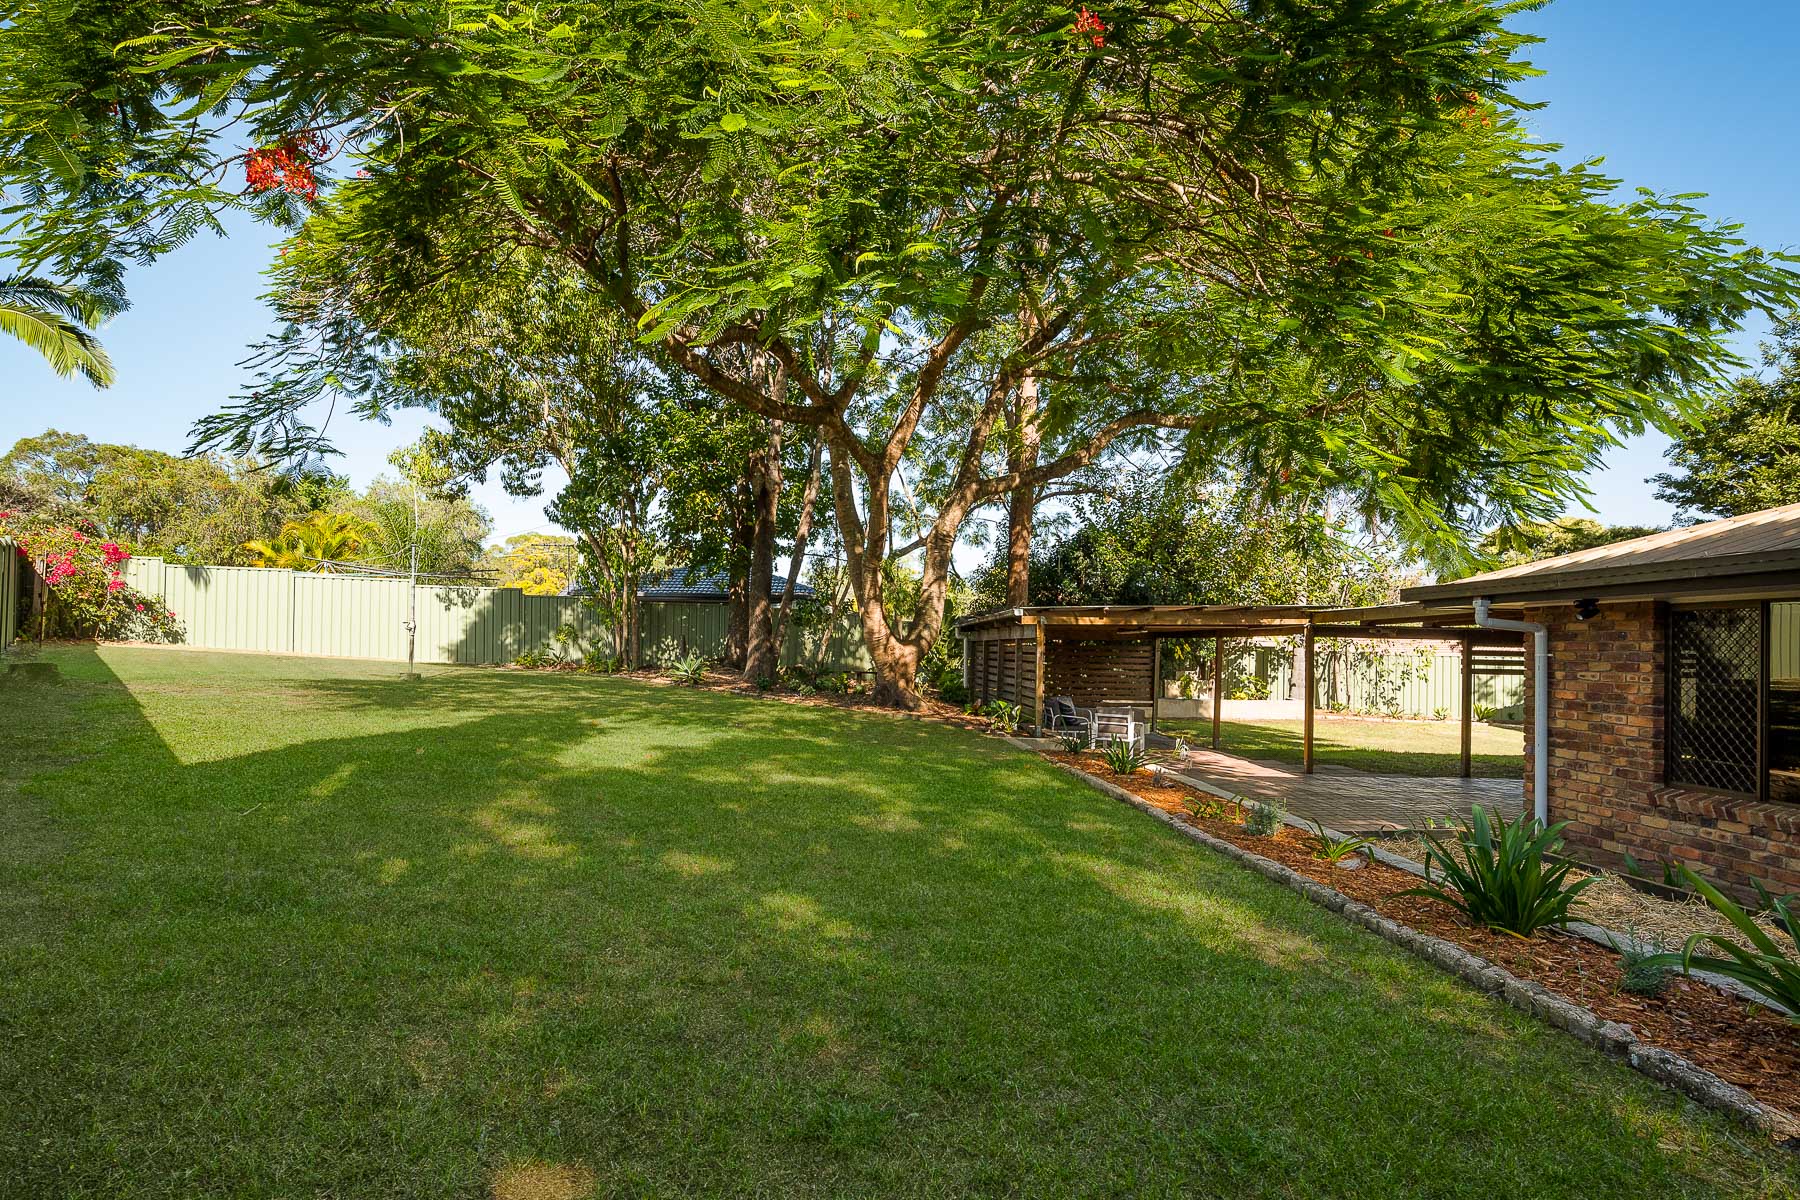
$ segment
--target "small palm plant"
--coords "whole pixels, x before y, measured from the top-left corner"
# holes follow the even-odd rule
[[[1473,805],[1470,822],[1457,831],[1455,849],[1445,849],[1433,841],[1426,845],[1426,884],[1397,894],[1434,898],[1458,910],[1476,924],[1526,937],[1544,926],[1565,924],[1580,892],[1594,882],[1593,877],[1570,881],[1571,863],[1546,866],[1545,857],[1561,848],[1561,823],[1542,830],[1530,814],[1522,814],[1516,823],[1492,822],[1482,805]],[[1434,865],[1442,872],[1442,883],[1430,877]]]
[[[1741,907],[1684,864],[1678,868],[1682,883],[1699,894],[1734,927],[1748,947],[1717,933],[1696,933],[1687,939],[1681,951],[1650,956],[1640,961],[1640,967],[1675,967],[1683,971],[1704,970],[1738,981],[1784,1010],[1790,1020],[1800,1024],[1800,959],[1785,949]],[[1793,908],[1800,895],[1773,897],[1759,886],[1758,891],[1779,929],[1800,948],[1800,931]],[[1696,954],[1702,945],[1717,950],[1719,954]]]
[[[1149,764],[1150,760],[1146,752],[1131,742],[1117,741],[1108,744],[1102,751],[1102,759],[1114,774],[1128,777]]]
[[[100,389],[110,386],[115,377],[114,367],[98,339],[86,326],[95,324],[117,307],[90,293],[35,276],[13,275],[0,278],[0,331],[9,334],[39,352],[53,371],[64,377],[79,373]]]
[[[1308,843],[1314,857],[1329,863],[1334,866],[1368,850],[1371,844],[1367,838],[1334,834],[1317,821],[1311,823],[1313,831]]]

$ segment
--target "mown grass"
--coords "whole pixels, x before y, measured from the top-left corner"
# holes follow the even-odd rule
[[[602,678],[442,670],[411,686],[385,665],[147,650],[57,649],[64,683],[0,686],[8,765],[0,798],[0,1196],[471,1197],[539,1187],[538,1195],[1479,1197],[1795,1195],[1793,1169],[1755,1139],[996,741],[930,724]]]
[[[1433,721],[1336,718],[1320,713],[1315,720],[1315,751],[1318,762],[1379,774],[1436,777],[1456,776],[1460,770],[1459,727],[1455,721]],[[1303,756],[1302,723],[1298,720],[1221,721],[1221,750],[1256,760],[1300,763]],[[1472,727],[1471,768],[1475,777],[1520,778],[1523,771],[1523,734],[1520,730],[1477,723]],[[1166,732],[1182,732],[1197,746],[1210,746],[1210,721],[1164,721],[1159,724]]]

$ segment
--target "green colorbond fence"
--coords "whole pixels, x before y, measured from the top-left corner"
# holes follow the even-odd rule
[[[1359,659],[1336,659],[1322,645],[1318,651],[1317,692],[1321,708],[1341,707],[1348,712],[1385,714],[1391,709],[1411,717],[1429,717],[1440,711],[1451,717],[1460,716],[1460,660],[1457,654],[1399,652],[1383,655],[1380,663]],[[1295,696],[1292,653],[1274,647],[1250,646],[1233,651],[1228,644],[1225,657],[1234,675],[1257,680],[1254,690],[1269,698],[1286,699]],[[1477,672],[1471,683],[1475,705],[1503,709],[1523,702],[1523,678],[1517,675],[1493,675]],[[1208,682],[1201,678],[1199,690],[1203,694]]]
[[[185,566],[150,557],[133,557],[125,568],[126,581],[141,591],[162,596],[184,626],[184,645],[206,648],[402,661],[406,660],[409,584],[406,580],[320,574],[249,567]],[[611,628],[578,598],[528,595],[517,589],[421,585],[418,589],[416,662],[473,665],[509,662],[526,650],[551,646],[560,627],[573,626],[577,634],[568,647],[577,653],[612,649]],[[728,617],[724,604],[647,603],[643,607],[641,642],[646,665],[664,665],[687,652],[713,658],[722,653]],[[824,670],[867,670],[868,659],[854,630],[838,629],[827,645]],[[811,664],[818,637],[798,630],[786,643],[784,659]]]

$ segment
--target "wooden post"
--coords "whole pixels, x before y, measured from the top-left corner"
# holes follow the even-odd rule
[[[1314,750],[1314,711],[1316,703],[1316,689],[1314,663],[1314,630],[1310,621],[1304,629],[1302,647],[1303,693],[1303,773],[1310,774],[1314,772],[1315,759]]]
[[[1033,690],[1033,710],[1032,723],[1041,737],[1044,733],[1042,725],[1045,697],[1047,642],[1045,627],[1041,622],[1033,625],[1035,638],[1035,664]]]
[[[1223,670],[1222,657],[1224,640],[1222,636],[1215,636],[1211,705],[1211,747],[1215,752],[1221,748],[1221,714],[1223,699]]]
[[[1154,732],[1157,727],[1158,712],[1162,691],[1161,662],[1161,639],[1153,635],[1150,640],[1153,663],[1152,684],[1150,703],[1149,728]]]
[[[1472,648],[1472,639],[1467,634],[1460,641],[1460,774],[1465,779],[1472,777],[1472,725],[1473,721]]]

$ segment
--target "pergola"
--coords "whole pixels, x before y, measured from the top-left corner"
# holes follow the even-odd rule
[[[1403,604],[1356,608],[1328,608],[1298,605],[1151,605],[1026,607],[997,610],[961,619],[954,628],[964,643],[965,684],[982,700],[1005,699],[1031,714],[1027,724],[1038,725],[1047,696],[1068,695],[1085,707],[1148,705],[1152,729],[1162,685],[1160,644],[1169,638],[1214,640],[1211,718],[1212,747],[1219,748],[1225,639],[1298,634],[1301,640],[1303,770],[1314,771],[1314,722],[1318,696],[1313,644],[1320,638],[1455,642],[1460,658],[1460,774],[1471,776],[1473,677],[1477,674],[1517,674],[1523,671],[1523,643],[1520,633],[1475,627],[1472,605],[1465,601],[1437,605]]]

